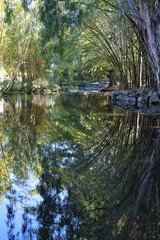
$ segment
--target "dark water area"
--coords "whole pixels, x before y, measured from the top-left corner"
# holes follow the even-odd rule
[[[106,97],[98,98],[68,94],[54,96],[48,95],[35,95],[11,96],[0,101],[0,240],[69,240],[73,239],[84,240],[141,239],[160,239],[160,119],[128,111],[119,107],[114,107]]]

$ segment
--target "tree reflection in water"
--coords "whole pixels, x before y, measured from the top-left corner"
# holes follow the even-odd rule
[[[88,162],[86,164],[90,169],[94,169],[91,174],[90,177],[92,184],[96,179],[98,182],[98,186],[96,194],[102,197],[99,202],[104,204],[99,204],[104,210],[101,217],[104,220],[100,226],[98,221],[98,225],[101,229],[99,236],[105,236],[104,239],[158,239],[160,234],[159,225],[159,207],[160,193],[159,170],[159,165],[160,151],[159,147],[160,141],[160,136],[159,121],[152,121],[149,117],[134,115],[134,114],[128,118],[127,115],[123,122],[119,119],[114,124],[101,139],[99,139],[94,151],[95,156]],[[98,218],[96,214],[95,219]]]
[[[3,134],[8,138],[2,142],[5,154],[13,152],[15,161],[14,166],[8,161],[10,174],[14,175],[12,187],[8,193],[9,199],[7,221],[9,239],[82,239],[158,239],[160,235],[160,219],[159,215],[160,205],[160,129],[159,120],[142,115],[131,113],[125,113],[120,109],[111,108],[106,99],[83,99],[77,96],[60,96],[55,99],[51,98],[52,106],[45,105],[45,97],[41,98],[37,96],[38,101],[20,98],[19,105],[13,99],[7,100],[6,109],[3,115]],[[26,186],[31,172],[38,180],[36,186],[28,192],[28,196],[22,196],[14,189],[16,185]],[[22,204],[22,211],[21,233],[15,233],[14,221],[16,208],[12,203]],[[23,203],[26,197],[31,199],[35,193],[42,197],[37,205]],[[108,105],[111,112],[105,110]],[[4,193],[8,191],[5,188]]]

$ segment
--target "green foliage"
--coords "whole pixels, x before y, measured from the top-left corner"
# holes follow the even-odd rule
[[[22,4],[23,8],[27,11],[29,10],[29,7],[32,2],[32,0],[22,0]]]
[[[4,81],[0,83],[0,92],[1,92],[7,87],[8,83],[8,81]]]
[[[43,60],[41,55],[41,51],[39,33],[41,26],[38,20],[37,15],[37,11],[36,7],[34,8],[28,9],[28,11],[24,11],[24,9],[19,2],[13,1],[12,6],[13,10],[10,23],[5,22],[5,27],[1,34],[2,38],[0,48],[1,46],[1,51],[2,65],[3,69],[5,69],[7,77],[11,79],[14,77],[19,79],[24,83],[27,78],[27,83],[39,77],[43,77],[42,68],[43,70]],[[15,77],[14,75],[17,70],[16,69],[19,63],[21,64]]]
[[[129,10],[129,4],[125,1],[105,1],[99,0],[92,1],[88,0],[82,1],[75,1],[69,0],[65,1],[59,0],[54,1],[50,0],[35,1],[27,0],[22,0],[21,3],[16,1],[4,1],[6,15],[4,19],[5,25],[5,32],[2,24],[0,34],[1,61],[6,72],[11,77],[19,61],[23,63],[19,70],[19,77],[24,80],[34,80],[37,78],[48,79],[50,87],[53,83],[64,84],[69,84],[86,79],[92,80],[102,78],[106,76],[109,69],[114,69],[122,88],[145,85],[152,86],[153,82],[145,49],[140,40],[133,27],[125,16]],[[153,3],[149,3],[149,7],[151,12],[153,11]],[[139,2],[135,2],[138,11],[139,9]]]
[[[76,2],[68,1],[59,1],[43,0],[40,7],[40,16],[45,28],[44,27],[43,35],[44,43],[45,43],[56,37],[58,41],[60,46],[62,45],[63,47],[63,40],[65,33],[66,30],[70,30],[75,28],[76,27],[81,23],[83,14],[82,15],[82,11],[79,7],[78,9],[77,6]]]
[[[10,24],[11,24],[13,11],[13,5],[8,1],[4,1],[5,7],[5,18],[4,19],[5,23]]]

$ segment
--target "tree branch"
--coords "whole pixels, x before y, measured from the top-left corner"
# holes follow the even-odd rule
[[[110,2],[106,0],[102,0],[102,2],[104,2],[110,6],[114,8],[119,9],[119,7],[117,5],[113,4]]]
[[[130,13],[126,12],[125,13],[125,14],[130,21],[132,21],[132,22],[134,25],[138,30],[138,31],[142,31],[143,21],[141,16],[139,12],[136,8],[135,4],[133,0],[128,0],[127,2],[130,9]]]
[[[90,4],[83,2],[76,2],[76,4],[80,4],[93,7],[99,10],[106,12],[113,13],[111,12],[116,13],[117,13],[117,12],[113,10],[109,10],[105,8],[103,8],[98,5]],[[116,8],[116,7],[115,6],[115,8]],[[118,8],[117,7],[117,9],[118,9]]]

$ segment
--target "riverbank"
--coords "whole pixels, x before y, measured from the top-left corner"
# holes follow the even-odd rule
[[[94,97],[92,96],[99,98],[104,97],[108,97],[111,102],[112,100],[112,104],[117,106],[122,107],[131,111],[137,111],[146,114],[152,114],[150,115],[156,114],[160,114],[160,100],[156,92],[157,91],[145,89],[131,90],[115,90],[114,86],[112,89],[110,88],[105,87],[105,90],[104,88],[99,91],[94,90],[90,91],[83,90],[79,91],[75,91],[71,93],[77,95],[78,95],[86,97]]]
[[[87,97],[94,97],[98,98],[105,97],[109,98],[113,103],[113,105],[115,105],[128,109],[132,111],[139,111],[148,114],[160,113],[160,100],[156,92],[156,91],[143,88],[135,90],[118,90],[120,86],[116,85],[111,87],[108,87],[108,80],[101,80],[103,81],[89,83],[91,82],[83,82],[78,85],[72,86],[60,86],[56,84],[52,84],[52,88],[49,89],[49,87],[46,83],[46,81],[43,81],[35,83],[30,90],[31,91],[27,91],[28,89],[22,88],[21,84],[17,82],[14,86],[14,88],[12,92],[9,93],[14,94],[26,94],[30,93],[37,94],[57,94],[62,93],[73,94],[82,96]]]

